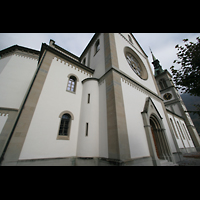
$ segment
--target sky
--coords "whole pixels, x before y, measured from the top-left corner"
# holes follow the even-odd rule
[[[16,44],[22,46],[30,48],[37,50],[40,50],[42,43],[49,44],[49,40],[52,39],[54,40],[56,44],[76,55],[79,57],[95,33],[0,33],[0,50],[2,50]],[[147,55],[150,62],[152,62],[152,57],[150,52],[149,47],[151,48],[155,57],[159,59],[160,63],[164,69],[167,69],[170,73],[170,68],[173,64],[177,69],[181,67],[178,65],[174,65],[173,62],[177,57],[176,55],[177,51],[175,48],[176,44],[184,45],[183,39],[189,39],[189,41],[196,42],[196,37],[200,37],[200,33],[133,33],[133,34]],[[153,70],[153,65],[151,63],[151,65]]]

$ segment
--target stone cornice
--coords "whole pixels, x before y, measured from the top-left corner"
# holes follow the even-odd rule
[[[161,101],[163,101],[163,99],[155,93],[139,83],[133,79],[125,73],[118,69],[114,67],[111,67],[99,80],[100,83],[104,80],[107,74],[112,70],[113,70],[120,74],[122,81],[133,87],[134,87],[142,92],[148,94],[146,95],[153,97],[151,98],[155,98]]]
[[[57,45],[54,43],[53,46],[54,48],[64,54],[77,61],[81,61],[78,59],[80,58],[70,52]]]
[[[18,112],[18,109],[12,108],[0,107],[0,116],[4,116],[2,115],[6,116],[6,115],[10,113],[8,112],[14,112],[12,111]]]
[[[83,73],[88,75],[88,76],[92,77],[92,75],[93,73],[88,71],[88,70],[85,69],[81,67],[74,64],[73,64],[67,60],[60,57],[56,55],[53,57],[55,58],[57,62],[63,63],[63,64],[68,66],[69,67],[73,68],[73,69],[82,72],[80,73],[84,72]]]

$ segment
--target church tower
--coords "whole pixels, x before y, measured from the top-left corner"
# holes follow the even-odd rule
[[[150,50],[152,55],[153,60],[152,64],[154,65],[155,72],[154,70],[155,77],[156,76],[162,73],[163,71],[162,66],[160,64],[159,60],[155,58],[155,57],[152,52],[150,48]]]
[[[197,149],[199,148],[200,144],[200,139],[197,132],[195,127],[188,113],[183,101],[174,84],[172,80],[172,77],[168,70],[163,70],[161,65],[159,64],[159,60],[155,58],[155,57],[151,50],[150,49],[152,56],[153,61],[152,63],[154,66],[155,71],[154,74],[155,78],[165,105],[167,110],[170,111],[175,114],[184,118],[186,125],[189,131],[191,137],[196,148]]]

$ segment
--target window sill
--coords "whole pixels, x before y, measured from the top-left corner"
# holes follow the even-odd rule
[[[76,92],[73,92],[69,90],[65,90],[68,92],[74,94],[76,94]]]
[[[56,139],[59,140],[69,140],[70,139],[69,136],[66,136],[58,135]]]
[[[99,49],[94,55],[93,57],[101,50]]]

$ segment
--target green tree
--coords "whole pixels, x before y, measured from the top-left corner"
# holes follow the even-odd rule
[[[174,63],[180,64],[181,68],[177,70],[173,65],[170,69],[173,75],[173,80],[177,88],[177,89],[181,90],[181,93],[188,93],[195,96],[200,96],[200,37],[196,37],[197,43],[189,42],[187,38],[183,40],[185,44],[184,46],[179,46],[178,43],[175,47],[178,51],[177,56],[179,60],[174,60]],[[198,111],[194,112],[199,114],[200,117],[200,105],[198,104],[199,105],[195,105]]]

